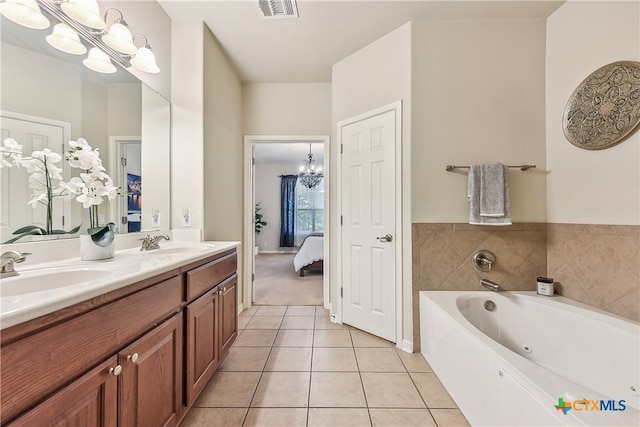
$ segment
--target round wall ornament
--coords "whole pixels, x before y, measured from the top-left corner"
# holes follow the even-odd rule
[[[620,61],[603,66],[588,76],[575,90],[567,102],[563,116],[563,131],[566,138],[577,147],[590,150],[596,150],[608,148],[620,142],[630,135],[637,128],[640,121],[640,62],[630,61]]]

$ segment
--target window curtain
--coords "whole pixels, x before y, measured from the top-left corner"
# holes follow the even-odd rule
[[[280,247],[294,247],[295,243],[295,189],[298,176],[296,175],[283,175],[281,178],[281,218]]]

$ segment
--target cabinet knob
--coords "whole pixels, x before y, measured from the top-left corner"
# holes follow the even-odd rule
[[[117,365],[117,366],[113,368],[109,368],[108,374],[115,376],[119,376],[121,374],[122,370],[122,369],[121,365]]]
[[[130,362],[136,363],[138,359],[139,356],[138,353],[134,353],[131,355],[127,355],[127,361],[132,361]]]

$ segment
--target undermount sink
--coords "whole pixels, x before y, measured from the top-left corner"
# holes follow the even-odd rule
[[[215,247],[214,245],[210,244],[188,244],[172,245],[168,244],[165,246],[161,245],[159,249],[155,249],[144,252],[151,254],[161,254],[166,255],[175,254],[179,254],[211,249]]]
[[[31,270],[23,272],[16,276],[0,280],[0,297],[8,297],[31,293],[53,290],[89,282],[111,275],[111,271],[103,269],[97,269],[89,267],[80,267],[64,268],[59,267],[55,268],[47,268]]]

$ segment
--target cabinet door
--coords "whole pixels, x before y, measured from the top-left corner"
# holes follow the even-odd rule
[[[234,275],[219,285],[221,298],[221,325],[220,348],[220,357],[222,361],[237,337],[237,276]]]
[[[120,377],[120,404],[119,413],[121,426],[134,427],[145,427],[176,426],[181,415],[182,355],[182,314],[177,314],[154,329],[120,352],[118,357],[122,368],[122,373]]]
[[[186,385],[186,400],[187,406],[191,405],[212,376],[220,363],[219,350],[220,343],[219,339],[220,331],[220,300],[219,289],[217,286],[187,306],[186,312],[187,320]]]
[[[113,356],[40,404],[13,421],[9,426],[58,426],[62,425],[75,426],[86,426],[115,427],[117,423],[117,378],[114,374],[118,374],[120,367],[116,371],[117,358]]]

